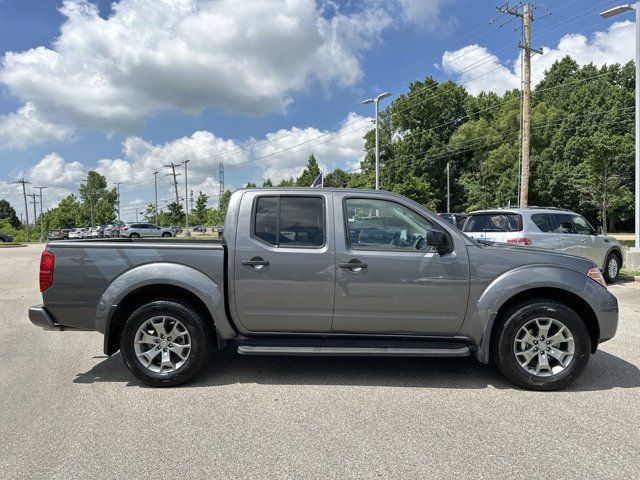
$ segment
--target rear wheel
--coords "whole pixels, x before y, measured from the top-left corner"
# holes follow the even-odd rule
[[[614,283],[618,280],[619,276],[621,263],[620,257],[616,252],[611,252],[607,257],[604,274],[605,279],[607,283]]]
[[[493,349],[495,362],[502,373],[515,384],[532,390],[557,390],[570,384],[580,375],[588,363],[591,347],[591,340],[586,326],[577,313],[565,305],[551,300],[541,299],[519,304],[506,313],[504,322],[497,333]]]
[[[161,387],[178,385],[189,380],[201,370],[213,344],[212,335],[203,318],[188,305],[168,300],[158,300],[144,305],[136,310],[127,321],[122,332],[120,346],[126,365],[135,376],[148,385]]]

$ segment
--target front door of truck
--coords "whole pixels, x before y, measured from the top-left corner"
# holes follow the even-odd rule
[[[454,335],[459,329],[465,317],[469,288],[469,269],[467,251],[460,237],[452,235],[434,221],[395,200],[370,197],[350,197],[346,193],[341,202],[334,197],[334,210],[336,218],[345,218],[336,228],[336,294],[333,327],[333,332],[369,334],[397,334]],[[430,230],[446,233],[452,248],[442,255],[427,245],[427,237]]]
[[[248,332],[330,332],[332,321],[335,283],[334,254],[334,241],[332,231],[333,215],[330,194],[294,193],[283,195],[272,195],[262,192],[260,194],[246,193],[241,200],[239,219],[246,219],[238,225],[235,247],[234,276],[234,294],[236,318]]]

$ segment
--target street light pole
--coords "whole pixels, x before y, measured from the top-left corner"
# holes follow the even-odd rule
[[[636,23],[635,24],[636,43],[635,48],[635,245],[630,250],[636,254],[640,254],[640,1],[636,3],[625,4],[617,6],[600,13],[602,17],[607,18],[630,11],[635,10]]]
[[[155,216],[155,222],[157,226],[158,224],[158,206],[157,185],[157,177],[158,171],[154,171],[156,172],[153,172],[154,176],[154,181],[155,201],[155,206],[154,210]]]
[[[360,102],[363,104],[367,104],[374,103],[375,111],[375,189],[379,191],[379,101],[392,95],[392,92],[383,92],[376,97],[367,99]]]
[[[117,208],[118,220],[118,224],[122,223],[121,222],[120,200],[120,184],[124,182],[118,182],[115,184],[117,188]]]
[[[450,162],[447,162],[446,166],[447,184],[447,213],[450,213]]]
[[[189,226],[188,217],[189,212],[188,197],[188,181],[187,164],[191,160],[187,159],[182,163],[184,163],[185,171],[185,236],[190,236],[189,232],[188,231]]]

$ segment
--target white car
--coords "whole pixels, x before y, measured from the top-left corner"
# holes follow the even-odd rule
[[[472,238],[478,240],[534,247],[562,252],[592,260],[602,271],[607,282],[613,283],[617,280],[623,263],[622,247],[615,238],[598,233],[584,217],[572,211],[556,208],[529,207],[525,208],[486,210],[471,212],[465,222],[462,231]]]
[[[122,236],[132,238],[155,237],[170,237],[174,236],[171,229],[160,227],[154,224],[146,223],[127,223],[122,227],[121,234]]]

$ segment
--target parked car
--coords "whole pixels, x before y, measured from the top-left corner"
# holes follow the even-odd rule
[[[223,239],[177,243],[151,239],[136,241],[103,241],[99,248],[82,242],[50,242],[42,254],[39,278],[44,304],[29,308],[29,318],[35,325],[49,329],[97,330],[105,335],[104,350],[108,356],[120,350],[126,365],[135,376],[150,385],[169,386],[186,382],[205,366],[211,350],[231,346],[246,355],[358,355],[458,357],[473,355],[484,364],[492,359],[504,375],[518,385],[537,390],[554,390],[568,385],[581,374],[598,345],[616,335],[619,308],[595,263],[584,258],[515,245],[478,243],[416,202],[389,192],[346,189],[242,189],[231,194]]]
[[[0,242],[13,242],[14,238],[11,234],[1,233],[0,231]]]
[[[468,216],[466,213],[437,213],[437,215],[450,223],[460,229],[462,229],[465,221]]]
[[[472,238],[490,241],[537,247],[584,257],[594,262],[604,274],[606,281],[612,283],[617,281],[623,262],[622,247],[615,238],[599,234],[583,216],[569,210],[550,208],[530,207],[521,209],[482,210],[470,213],[463,227],[463,231]]]
[[[182,233],[182,228],[179,226],[172,226],[167,228],[171,231],[173,236],[177,236],[180,233]]]
[[[52,230],[48,232],[48,238],[52,240],[55,239],[68,239],[71,231],[71,229],[63,228],[65,229],[60,229]]]
[[[222,237],[224,230],[224,226],[222,225],[216,225],[214,228],[216,232],[217,232],[219,237]]]
[[[78,228],[74,228],[76,229],[72,229],[69,233],[69,239],[75,239],[82,238],[81,233],[82,233],[82,229]]]
[[[203,233],[206,232],[206,227],[201,225],[197,225],[199,226],[195,226],[191,229],[195,232]]]
[[[78,233],[78,238],[83,239],[91,238],[91,227],[83,227],[85,228],[81,228]]]
[[[170,237],[174,235],[169,228],[163,228],[154,224],[146,223],[129,223],[124,225],[122,232],[122,236],[132,238],[155,237]]]
[[[112,238],[114,225],[110,224],[107,224],[103,229],[103,237],[110,238]]]

